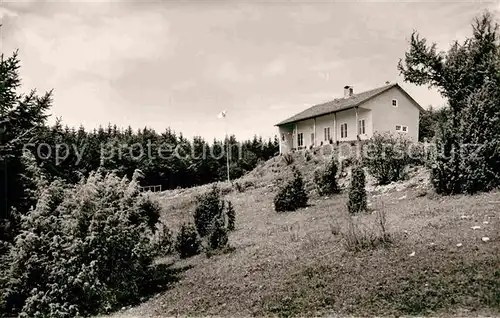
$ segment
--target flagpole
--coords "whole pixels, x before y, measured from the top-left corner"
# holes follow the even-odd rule
[[[225,133],[226,151],[226,155],[227,175],[227,179],[229,183],[230,181],[230,170],[229,157],[230,153],[229,148],[228,126],[228,124],[226,118],[226,112],[224,109],[218,116],[219,119],[223,119],[225,122],[224,127],[225,125]]]
[[[227,151],[226,149],[227,153],[226,157],[227,159],[227,177],[229,184],[230,182],[230,173],[229,156],[229,139],[227,133],[226,131],[226,133],[227,147],[226,145]]]
[[[230,172],[229,155],[230,155],[229,148],[228,127],[227,129],[228,123],[227,125],[227,120],[228,119],[224,118],[226,122],[225,124],[226,142],[226,153],[227,175],[227,179],[230,184]]]

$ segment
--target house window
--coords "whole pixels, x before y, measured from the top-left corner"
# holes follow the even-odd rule
[[[341,138],[347,138],[347,123],[342,123],[340,126],[341,134]]]
[[[297,136],[297,141],[298,147],[302,147],[303,145],[303,133],[299,133]]]
[[[392,99],[392,105],[393,107],[397,107],[398,105],[398,100],[396,99]]]
[[[311,145],[315,145],[315,137],[314,133],[311,133]]]
[[[282,137],[282,141],[285,141],[285,135],[283,132]]]
[[[366,134],[365,119],[361,119],[358,124],[359,130],[359,135]]]
[[[326,127],[325,129],[324,127],[324,139],[325,141],[329,141],[330,139],[330,127]]]
[[[408,131],[408,126],[400,125],[396,125],[396,131],[401,132],[407,133]]]

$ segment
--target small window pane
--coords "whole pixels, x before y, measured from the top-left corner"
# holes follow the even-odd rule
[[[363,119],[361,120],[359,120],[359,130],[358,134],[365,134],[365,120]]]
[[[331,128],[327,127],[325,128],[324,129],[324,140],[327,141],[330,139],[330,129]]]
[[[347,138],[347,123],[343,123],[342,125],[341,123],[341,138]]]
[[[396,131],[400,131],[401,130],[401,126],[400,125],[396,125]]]

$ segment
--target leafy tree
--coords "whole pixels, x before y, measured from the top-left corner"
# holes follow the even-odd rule
[[[428,45],[426,39],[421,37],[416,31],[411,35],[409,51],[405,53],[405,59],[398,62],[398,69],[404,77],[405,81],[418,85],[426,85],[437,88],[440,93],[448,100],[453,116],[453,120],[459,122],[457,116],[466,105],[467,97],[473,92],[481,88],[487,80],[499,81],[498,66],[498,25],[493,22],[493,16],[487,12],[480,17],[476,18],[472,26],[473,30],[473,36],[467,39],[462,43],[455,41],[447,53],[438,51],[435,43]]]
[[[437,109],[431,106],[427,109],[420,112],[419,121],[419,141],[424,141],[426,138],[429,142],[435,137],[438,131],[440,126],[448,119],[449,113],[450,108],[446,106],[441,107]]]
[[[426,40],[415,31],[411,37],[409,50],[398,64],[398,68],[406,81],[418,85],[426,85],[437,88],[441,95],[447,99],[450,110],[446,122],[441,124],[437,138],[438,153],[432,168],[432,180],[437,192],[447,194],[465,192],[470,193],[490,189],[499,185],[500,177],[498,142],[500,138],[499,119],[500,105],[498,101],[500,82],[499,28],[488,11],[473,21],[472,28],[472,37],[467,38],[463,43],[454,42],[448,52],[437,52],[436,44],[428,45]],[[472,155],[471,148],[480,146],[480,150]]]

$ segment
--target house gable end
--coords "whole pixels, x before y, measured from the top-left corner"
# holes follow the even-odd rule
[[[388,87],[387,89],[380,92],[363,101],[356,106],[362,106],[371,100],[382,94],[390,92],[391,88],[396,88],[407,97],[410,102],[420,111],[424,111],[420,104],[419,104],[398,84],[396,84],[391,87]]]

